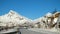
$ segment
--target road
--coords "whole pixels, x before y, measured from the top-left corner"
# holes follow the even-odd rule
[[[41,30],[37,29],[33,29],[35,30],[29,29],[20,29],[21,33],[22,34],[60,34],[60,33],[56,32],[47,31],[43,30],[39,29]]]

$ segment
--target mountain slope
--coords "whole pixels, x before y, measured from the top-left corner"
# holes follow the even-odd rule
[[[20,25],[26,23],[24,22],[28,22],[31,23],[32,21],[32,20],[20,15],[14,11],[13,10],[9,10],[11,11],[7,14],[0,16],[0,22],[2,23],[6,23],[11,24],[9,23],[18,24]]]

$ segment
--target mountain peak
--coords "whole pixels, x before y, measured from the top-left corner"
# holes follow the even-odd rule
[[[18,16],[23,17],[15,11],[14,10],[10,10],[8,14],[8,16],[15,16],[13,17],[17,16],[16,17]]]
[[[16,14],[16,12],[12,10],[11,11],[10,9],[9,14]]]
[[[53,14],[49,12],[45,15],[48,17],[51,17]]]

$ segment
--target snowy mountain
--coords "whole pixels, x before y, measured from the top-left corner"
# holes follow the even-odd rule
[[[42,22],[42,20],[45,21],[50,17],[54,17],[56,14],[60,13],[60,12],[57,12],[53,14],[49,12],[46,14],[44,15],[46,16],[43,16],[32,21],[36,23],[38,22]],[[56,20],[57,22],[57,19]]]
[[[45,21],[47,20],[47,17],[52,17],[53,15],[53,14],[48,12],[46,15],[41,17],[34,20],[33,21],[37,23],[38,22],[42,22],[42,20]]]
[[[57,22],[59,24],[58,22],[59,20],[58,19],[60,19],[60,18],[59,18],[60,12],[57,12],[53,14],[49,12],[46,14],[46,15],[34,20],[33,21],[35,24],[34,23],[35,27],[39,28],[37,27],[44,28],[48,28],[46,29],[55,28],[57,27]],[[59,28],[60,26],[58,26]]]
[[[14,11],[12,10],[10,10],[9,13],[4,15],[0,16],[0,23],[10,24],[13,23],[14,25],[19,24],[20,25],[26,23],[24,22],[28,22],[31,23],[32,21],[32,20],[20,15]]]
[[[10,10],[9,13],[4,15],[0,16],[0,26],[10,26],[8,27],[13,26],[23,25],[23,26],[27,25],[35,27],[35,23],[37,26],[38,24],[37,28],[38,26],[43,28],[45,28],[47,26],[48,27],[52,25],[50,25],[52,22],[53,26],[56,22],[57,24],[58,16],[58,15],[60,12],[57,12],[53,14],[49,12],[46,14],[46,15],[34,20],[29,19],[23,16],[12,10]],[[48,26],[46,25],[49,24]],[[41,24],[40,25],[40,26],[38,25]],[[51,19],[52,18],[54,19]]]

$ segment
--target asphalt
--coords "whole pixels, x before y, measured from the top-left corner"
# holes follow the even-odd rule
[[[41,29],[33,29],[29,28],[31,29],[27,29],[21,28],[23,29],[19,29],[19,34],[60,34],[59,32],[53,32]],[[17,29],[10,29],[12,30],[0,32],[0,34],[2,33],[14,31]]]
[[[32,30],[33,29],[20,29],[21,33],[22,34],[60,34],[60,33],[56,32],[53,32],[42,30],[37,29],[39,30],[36,29]]]

